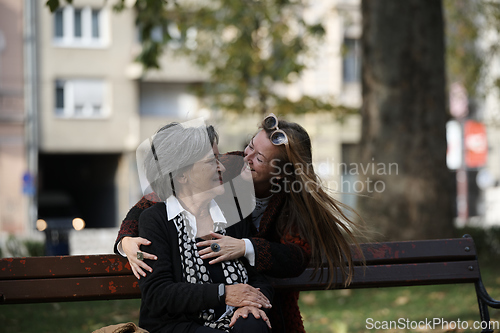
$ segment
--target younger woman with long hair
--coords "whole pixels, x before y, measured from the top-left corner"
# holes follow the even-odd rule
[[[353,260],[351,249],[352,244],[359,245],[354,232],[360,227],[347,216],[345,212],[355,213],[352,209],[331,197],[323,186],[313,167],[311,141],[308,134],[300,124],[279,120],[272,114],[264,120],[261,126],[261,133],[265,133],[273,145],[278,148],[273,160],[273,165],[277,174],[271,181],[271,193],[285,193],[286,200],[276,226],[281,239],[290,234],[297,234],[309,244],[311,251],[311,262],[314,268],[318,271],[325,259],[328,264],[328,272],[330,285],[334,280],[335,267],[340,267],[342,274],[342,280],[346,286],[352,281],[354,270]],[[252,159],[253,149],[249,149],[246,159],[254,164],[259,163],[258,158]]]
[[[312,153],[311,140],[305,129],[298,124],[278,119],[275,115],[271,114],[263,120],[258,131],[243,152],[228,153],[225,157],[229,157],[233,154],[243,155],[246,165],[242,172],[251,174],[255,190],[256,207],[252,214],[242,222],[253,225],[253,234],[244,240],[213,234],[214,239],[201,242],[197,246],[209,246],[199,252],[203,259],[211,259],[210,264],[245,256],[258,271],[273,277],[281,278],[299,276],[310,263],[319,273],[323,262],[327,261],[329,282],[334,284],[336,268],[340,268],[341,275],[340,280],[348,285],[354,276],[354,261],[350,245],[358,245],[355,234],[361,227],[345,214],[351,209],[328,195],[315,172],[312,163]],[[277,290],[274,295],[273,304],[269,317],[273,326],[273,332],[305,332],[298,306],[298,292]],[[138,215],[150,202],[144,197],[129,213],[123,223],[117,241],[117,246],[122,241],[123,252],[130,253],[129,260],[138,270],[150,268],[142,262],[137,262],[133,256],[138,245],[149,241],[137,238],[134,229]],[[235,167],[225,163],[221,156],[228,175],[232,170],[241,170],[241,165]],[[215,252],[209,247],[215,242],[220,245],[220,250]]]

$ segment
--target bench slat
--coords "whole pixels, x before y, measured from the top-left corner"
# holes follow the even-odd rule
[[[7,258],[0,260],[0,280],[9,279],[26,279],[49,278],[55,277],[62,278],[70,277],[124,275],[133,274],[127,259],[120,256],[111,255],[62,256],[44,257]]]
[[[379,265],[387,262],[392,264],[396,263],[421,262],[453,261],[458,260],[474,260],[476,256],[476,249],[472,238],[456,238],[454,239],[442,239],[415,241],[387,242],[379,243],[366,243],[361,245],[367,264]]]
[[[137,279],[132,275],[125,276],[95,277],[56,279],[43,279],[34,280],[26,279],[14,281],[10,280],[0,281],[0,294],[3,294],[3,301],[0,295],[0,304],[11,304],[53,302],[118,299],[135,298],[140,298],[140,292]]]
[[[95,276],[107,276],[132,274],[128,261],[124,258],[114,255],[90,255],[86,256],[29,257],[23,258],[8,258],[0,260],[0,280],[11,279],[30,279],[59,277],[57,278]],[[476,255],[475,247],[472,238],[457,238],[459,239],[394,242],[361,244],[368,265],[379,265],[384,264],[407,263],[465,260],[473,260]],[[360,264],[358,258],[355,263]]]
[[[385,265],[367,266],[363,275],[363,267],[355,267],[355,276],[352,283],[346,289],[359,288],[390,287],[403,286],[466,283],[474,282],[478,280],[480,275],[477,265],[477,261],[464,261],[462,262],[428,263]],[[328,284],[327,277],[325,273],[321,279],[319,275],[312,281],[309,281],[314,269],[308,268],[303,274],[296,278],[284,279],[271,279],[275,288],[289,288],[299,290],[324,290]],[[337,278],[337,286],[342,289],[341,279]]]
[[[36,280],[24,279],[15,281],[11,280],[0,281],[0,294],[3,294],[3,301],[0,300],[0,304],[90,300],[140,298],[140,292],[136,278],[132,275],[125,276],[113,276],[55,279],[40,279]],[[479,270],[474,261],[459,262],[416,264],[382,265],[368,266],[364,276],[362,267],[356,267],[356,276],[349,288],[361,288],[437,284],[464,283],[476,281],[479,277]],[[300,277],[289,279],[276,279],[271,281],[276,288],[289,288],[299,290],[318,290],[325,289],[327,285],[326,274],[320,279],[319,274],[313,282],[309,280],[313,269],[307,269]],[[474,267],[473,271],[469,270],[470,266]]]

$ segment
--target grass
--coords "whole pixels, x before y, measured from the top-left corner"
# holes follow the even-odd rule
[[[366,319],[371,318],[375,321],[396,321],[400,318],[416,321],[437,318],[443,318],[449,321],[470,321],[469,325],[479,318],[477,302],[473,285],[451,285],[374,289],[340,290],[308,292],[301,293],[300,305],[307,333],[348,332],[399,332],[403,330],[367,330]],[[48,332],[89,333],[104,326],[131,321],[138,323],[140,300],[107,301],[54,303],[0,306],[0,332],[35,332],[39,333]],[[500,268],[494,262],[482,265],[482,277],[490,295],[500,300]],[[491,320],[500,321],[500,310],[490,310]],[[448,330],[436,329],[431,332],[461,332],[464,330]],[[416,330],[406,330],[406,332],[426,332],[426,330]]]
[[[89,333],[99,328],[113,324],[132,321],[138,323],[140,300],[114,300],[109,301],[70,302],[58,303],[24,304],[4,306],[0,306],[0,321],[2,324],[0,327],[0,332],[20,332],[18,333],[42,332]]]
[[[413,323],[415,328],[419,321],[444,320],[450,322],[450,327],[453,327],[451,321],[470,321],[466,324],[472,328],[473,321],[480,320],[475,290],[473,284],[458,284],[456,285],[448,285],[405,287],[373,289],[339,290],[307,292],[302,293],[299,302],[307,333],[346,332],[428,332],[460,332],[468,330],[453,329],[447,330],[447,326],[436,325],[433,330],[429,330],[425,327],[404,330],[400,329],[367,329],[367,321],[370,317],[372,322],[394,321],[403,320],[406,327],[406,320]],[[493,298],[500,299],[500,267],[493,262],[481,268],[483,281],[488,291]],[[500,311],[491,309],[490,314],[491,320],[500,322]]]

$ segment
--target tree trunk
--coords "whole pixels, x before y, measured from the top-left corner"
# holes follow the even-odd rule
[[[362,92],[363,96],[362,117],[361,162],[358,169],[366,197],[359,197],[358,208],[365,220],[386,240],[422,239],[447,237],[453,235],[451,196],[451,177],[446,165],[446,123],[444,26],[441,0],[362,0],[363,23],[362,52],[363,65],[362,74]]]

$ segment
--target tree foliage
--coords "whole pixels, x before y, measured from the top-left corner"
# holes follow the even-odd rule
[[[500,77],[491,77],[490,65],[500,54],[499,34],[500,30],[500,2],[488,0],[444,0],[446,27],[446,42],[447,54],[446,58],[447,66],[447,79],[449,83],[458,82],[464,85],[471,99],[481,99],[492,89],[500,89]]]
[[[308,2],[297,0],[249,0],[243,1],[225,0],[203,1],[178,1],[136,0],[134,6],[136,13],[136,24],[139,30],[142,46],[142,50],[137,59],[147,71],[160,68],[159,60],[164,52],[169,52],[187,57],[208,74],[209,80],[199,87],[198,92],[211,108],[235,111],[266,113],[270,111],[282,113],[302,113],[314,111],[331,111],[341,116],[355,111],[337,104],[331,96],[317,96],[303,95],[291,101],[283,91],[286,86],[297,81],[306,68],[307,61],[313,59],[315,49],[325,33],[323,25],[319,22],[307,22],[304,17]],[[60,0],[48,0],[47,5],[53,12],[61,5]],[[120,0],[114,7],[118,12],[126,8],[126,0]]]

